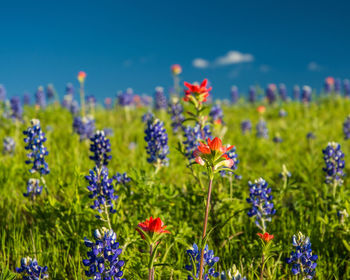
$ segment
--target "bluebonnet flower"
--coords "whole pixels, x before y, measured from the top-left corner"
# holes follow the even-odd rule
[[[72,115],[76,115],[78,114],[80,109],[79,110],[79,105],[77,101],[76,100],[72,100],[72,101],[69,107],[69,111],[70,111]]]
[[[256,126],[256,136],[259,138],[263,138],[267,139],[268,137],[268,129],[266,123],[263,119],[260,119]]]
[[[266,97],[267,99],[270,104],[274,103],[276,100],[276,85],[274,84],[269,84],[266,90]]]
[[[275,214],[276,210],[274,209],[274,205],[272,202],[271,188],[268,188],[268,183],[262,178],[260,178],[253,183],[249,181],[248,184],[250,188],[250,194],[248,199],[247,197],[247,202],[251,204],[252,208],[247,213],[249,217],[256,217],[255,222],[258,228],[265,232],[266,232],[266,222],[271,222],[271,216]]]
[[[293,88],[293,97],[295,101],[298,101],[300,97],[300,87],[297,85],[296,84]]]
[[[104,131],[99,131],[98,129],[95,134],[90,140],[91,140],[90,151],[94,154],[89,158],[94,161],[97,167],[99,168],[102,166],[107,166],[112,156],[107,153],[111,153],[111,148],[110,141],[109,139],[105,137]]]
[[[250,120],[243,120],[241,123],[241,129],[243,134],[250,133],[252,129],[252,124]]]
[[[122,92],[118,92],[117,96],[118,104],[123,107],[130,106],[133,104],[133,100],[134,96],[133,91],[131,88],[128,88],[126,91]]]
[[[346,97],[350,97],[350,81],[349,79],[345,79],[343,82],[344,96]]]
[[[333,91],[334,87],[334,78],[332,77],[327,77],[325,80],[324,87],[324,91],[325,93],[329,93]]]
[[[83,259],[83,265],[89,268],[85,272],[86,276],[91,277],[90,280],[98,279],[105,280],[109,279],[120,280],[125,280],[125,278],[121,278],[123,275],[122,266],[123,268],[125,262],[119,259],[122,250],[119,246],[119,242],[117,242],[115,232],[111,229],[102,228],[101,230],[95,230],[94,235],[94,241],[91,241],[84,237],[85,246],[92,250],[87,252],[88,259]]]
[[[45,108],[46,106],[46,100],[44,90],[45,89],[41,86],[39,86],[35,94],[36,105],[37,105],[42,108]]]
[[[345,166],[344,155],[345,154],[341,151],[341,147],[340,144],[331,141],[323,151],[325,164],[327,165],[323,169],[323,171],[326,172],[326,178],[325,182],[328,184],[334,184],[341,185],[343,182],[342,178],[346,175],[345,174],[343,170]]]
[[[287,116],[287,112],[283,109],[280,109],[279,112],[279,117],[286,117]]]
[[[13,138],[8,136],[9,137],[5,137],[3,141],[3,154],[13,154],[15,150],[15,146],[16,144]]]
[[[65,93],[67,95],[74,95],[74,87],[72,83],[68,83],[66,84]]]
[[[210,111],[209,115],[211,118],[213,123],[218,123],[216,122],[223,123],[223,111],[220,105],[221,104],[217,104],[213,106],[212,107]]]
[[[149,112],[145,113],[142,117],[142,122],[144,123],[148,123],[146,122],[150,121],[154,119],[154,114],[152,112]]]
[[[79,135],[80,137],[80,141],[82,141],[86,139],[90,139],[93,135],[95,131],[95,120],[91,117],[90,116],[84,117],[78,117],[78,116],[74,118],[73,125],[73,131]]]
[[[311,243],[309,237],[305,237],[300,231],[297,236],[293,235],[292,243],[296,250],[291,252],[290,258],[286,258],[286,262],[289,264],[292,264],[292,270],[293,275],[301,275],[305,279],[312,279],[315,274],[315,269],[317,265],[316,261],[318,258],[318,256],[312,253]]]
[[[285,83],[284,85],[283,83],[279,85],[279,95],[282,101],[287,101],[288,96],[287,93],[287,89],[285,85]]]
[[[349,139],[350,137],[350,114],[345,120],[343,124],[343,129],[345,140]]]
[[[103,129],[105,136],[113,136],[114,134],[114,130],[111,128],[105,128]]]
[[[236,169],[237,169],[238,165],[239,162],[237,153],[236,152],[236,147],[234,147],[225,153],[227,154],[227,155],[229,159],[232,159],[234,163],[230,169],[233,171],[226,171],[224,170],[220,171],[221,176],[225,176],[228,172],[230,175],[233,174]],[[236,179],[241,179],[241,176],[237,175],[235,175]]]
[[[67,94],[65,95],[64,96],[62,102],[62,107],[67,109],[70,110],[70,107],[72,103],[73,99],[73,95],[71,94]]]
[[[31,122],[31,127],[22,133],[27,136],[23,141],[28,145],[24,148],[31,151],[26,156],[30,159],[26,161],[26,164],[32,164],[32,168],[29,171],[32,173],[38,172],[42,175],[47,175],[50,171],[48,165],[45,161],[45,156],[48,156],[48,151],[44,144],[46,141],[45,133],[42,130],[40,126],[40,121],[34,118]]]
[[[152,97],[145,94],[144,93],[141,97],[141,103],[145,106],[150,106],[152,103],[152,99],[153,101]]]
[[[255,86],[250,86],[249,91],[249,102],[251,103],[255,103],[256,101],[256,90]]]
[[[273,138],[273,142],[278,143],[282,143],[283,141],[283,139],[278,135],[277,135]]]
[[[166,109],[167,107],[167,103],[166,96],[165,96],[163,87],[156,87],[155,90],[155,107],[157,110]]]
[[[88,112],[93,112],[95,110],[96,104],[96,99],[93,95],[89,95],[87,96],[86,97],[86,103]]]
[[[23,94],[23,104],[26,105],[30,105],[30,101],[31,103],[30,98],[30,94],[26,92],[26,93]]]
[[[307,86],[303,86],[302,90],[302,94],[301,99],[303,103],[307,103],[306,104],[311,102],[312,93],[312,89],[311,87],[306,85]]]
[[[119,197],[114,194],[113,178],[109,178],[108,175],[109,173],[107,168],[103,166],[99,169],[95,166],[93,170],[90,170],[89,175],[85,176],[85,178],[89,183],[87,189],[91,192],[89,196],[90,199],[94,199],[94,203],[90,207],[95,210],[97,209],[99,213],[101,213],[108,210],[106,209],[110,207],[109,212],[112,214],[116,212],[113,202],[115,200]],[[102,218],[98,215],[95,216],[99,219]]]
[[[147,160],[150,163],[156,164],[158,166],[168,166],[168,160],[167,156],[169,153],[168,140],[168,136],[164,127],[164,123],[157,119],[152,118],[147,120],[146,124],[145,133],[145,138],[144,138],[147,143],[146,151],[149,156]]]
[[[0,85],[0,102],[2,102],[6,100],[6,91],[5,87],[1,84]]]
[[[12,97],[10,101],[11,109],[11,117],[14,119],[20,120],[22,119],[22,115],[23,111],[22,106],[18,97]]]
[[[314,133],[312,132],[308,132],[306,136],[307,139],[311,140],[312,139],[316,139],[316,137]]]
[[[52,84],[48,84],[46,88],[46,95],[48,100],[49,98],[49,100],[54,98],[55,96],[55,90],[53,85]]]
[[[16,268],[16,272],[20,274],[21,274],[23,280],[33,280],[48,279],[47,266],[41,267],[43,266],[40,266],[35,258],[33,259],[32,259],[28,257],[21,259],[21,266],[20,268]]]
[[[131,180],[130,176],[129,178],[126,172],[122,173],[119,173],[119,172],[115,175],[115,179],[117,182],[117,184],[123,185],[127,185]]]
[[[170,103],[168,108],[168,112],[171,116],[171,125],[174,133],[176,133],[178,132],[181,127],[182,129],[183,124],[182,124],[185,119],[184,115],[183,114],[183,107],[180,101],[176,98],[174,98],[171,103]]]
[[[239,98],[239,94],[238,87],[236,86],[232,86],[231,89],[231,103],[233,104],[237,103],[237,102]]]
[[[187,126],[184,129],[184,135],[185,139],[183,143],[185,147],[185,156],[190,160],[194,159],[193,153],[197,148],[199,145],[200,140],[204,140],[204,141],[209,138],[211,138],[211,134],[209,125],[206,125],[203,129],[203,131],[201,131],[199,123],[194,126],[195,127]]]
[[[340,94],[341,92],[341,80],[338,78],[334,80],[334,90],[336,94]]]
[[[226,272],[224,271],[221,273],[220,278],[222,280],[246,280],[246,277],[243,277],[240,273],[238,269],[237,269],[235,265],[231,269]]]
[[[187,256],[188,254],[190,264],[185,266],[186,270],[192,272],[190,273],[192,274],[188,275],[188,280],[191,280],[198,279],[199,275],[200,267],[200,263],[201,249],[198,248],[197,244],[194,243],[191,249],[187,250]],[[206,280],[211,279],[211,277],[215,277],[213,278],[219,277],[219,272],[216,272],[214,266],[219,260],[219,257],[215,257],[214,254],[213,250],[209,250],[207,244],[204,249],[204,258],[203,275],[203,279]]]
[[[33,200],[38,196],[41,194],[43,187],[44,186],[40,186],[40,181],[41,180],[32,178],[28,180],[27,185],[27,192],[22,194],[26,197],[30,197]]]

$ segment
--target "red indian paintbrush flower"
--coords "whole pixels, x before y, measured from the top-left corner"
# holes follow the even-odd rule
[[[86,77],[86,73],[84,71],[80,71],[78,74],[78,78],[77,76],[79,82],[82,83],[84,82]]]
[[[171,71],[174,76],[176,76],[180,74],[181,74],[182,70],[182,67],[178,64],[173,64],[171,67]]]
[[[208,79],[204,79],[202,83],[199,85],[195,84],[191,84],[187,82],[184,82],[184,85],[189,89],[185,90],[185,94],[184,101],[190,101],[190,102],[202,104],[202,103],[207,101],[207,97],[209,96],[209,92],[212,88],[211,87],[207,88],[206,85],[207,87]]]
[[[267,232],[263,233],[265,234],[259,233],[257,233],[260,238],[266,242],[268,242],[274,238],[274,235],[271,235]]]
[[[197,163],[201,165],[207,165],[207,167],[215,172],[220,168],[231,168],[235,162],[229,158],[226,152],[232,149],[235,146],[223,146],[221,139],[215,137],[212,141],[209,137],[207,140],[207,144],[200,142],[200,144],[193,154]]]
[[[142,222],[138,224],[138,228],[136,229],[140,234],[143,240],[145,237],[143,233],[144,232],[153,234],[154,233],[160,234],[165,233],[171,233],[167,230],[165,230],[166,227],[163,223],[159,217],[155,219],[153,219],[152,215],[149,219],[144,222]]]

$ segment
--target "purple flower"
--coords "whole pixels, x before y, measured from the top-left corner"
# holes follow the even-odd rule
[[[181,103],[178,99],[174,99],[169,105],[168,110],[168,112],[171,116],[171,125],[174,133],[176,133],[180,130],[179,129],[183,127],[183,124],[182,124],[185,119],[184,115],[183,114],[183,107]]]
[[[250,194],[248,199],[247,197],[247,201],[252,207],[247,213],[249,217],[256,217],[255,222],[256,226],[264,232],[266,232],[266,222],[271,222],[271,216],[275,214],[276,210],[274,209],[274,205],[272,201],[273,197],[271,194],[271,188],[268,188],[268,183],[262,178],[260,178],[253,183],[249,181],[248,184],[250,188]]]
[[[78,134],[80,137],[80,141],[87,140],[85,139],[90,139],[93,135],[95,131],[95,121],[92,117],[86,116],[88,117],[78,117],[78,116],[74,118],[73,124],[73,128],[74,132]]]
[[[241,123],[241,129],[243,134],[250,133],[252,129],[252,124],[250,120],[243,120]]]
[[[20,268],[16,268],[16,272],[22,275],[22,279],[25,280],[35,280],[48,279],[47,266],[41,267],[43,266],[40,266],[35,258],[33,259],[32,259],[28,257],[21,259],[21,266]]]
[[[107,166],[112,157],[112,156],[108,154],[111,152],[111,148],[110,141],[109,139],[105,137],[104,131],[96,131],[95,135],[89,140],[91,140],[90,151],[94,154],[89,158],[94,161],[97,167],[99,168],[102,166]]]
[[[233,104],[237,103],[237,102],[239,98],[239,94],[238,87],[236,86],[232,86],[231,89],[231,103]]]
[[[119,246],[119,242],[117,242],[115,232],[111,229],[102,228],[101,230],[95,230],[94,235],[94,241],[91,241],[84,237],[85,246],[92,250],[87,252],[88,259],[84,259],[83,262],[84,266],[88,267],[88,271],[85,271],[86,276],[91,277],[90,280],[94,279],[107,280],[107,279],[114,280],[125,280],[125,278],[121,278],[123,275],[122,267],[124,266],[124,261],[120,260],[119,257],[123,250]]]
[[[56,94],[55,91],[54,86],[52,84],[48,84],[46,88],[46,95],[48,100],[49,98],[49,100],[54,98]]]
[[[13,138],[8,136],[9,137],[5,137],[3,141],[3,154],[12,154],[14,153],[16,144]]]
[[[19,97],[12,97],[10,101],[11,109],[11,117],[14,119],[21,120],[22,118],[23,109],[21,104],[20,101]]]
[[[165,96],[163,87],[156,87],[155,90],[155,107],[157,110],[166,109],[167,107],[167,101],[166,96]]]
[[[285,85],[286,84],[280,84],[279,87],[279,95],[282,101],[287,101],[288,96],[287,95],[287,89]]]
[[[323,151],[325,164],[327,165],[323,169],[323,170],[326,174],[326,176],[325,183],[329,184],[333,184],[342,185],[343,181],[342,179],[345,175],[344,170],[343,170],[345,167],[344,154],[341,150],[341,145],[335,142],[330,142],[327,146]]]
[[[32,164],[32,168],[29,171],[32,173],[38,172],[42,175],[47,175],[50,171],[48,165],[45,161],[45,157],[49,154],[47,148],[43,145],[46,141],[45,133],[42,130],[40,126],[40,121],[34,118],[31,122],[31,127],[22,133],[27,137],[23,140],[27,145],[24,149],[31,151],[27,155],[28,159],[25,164]]]
[[[311,102],[312,93],[312,89],[311,87],[306,85],[307,86],[303,86],[302,90],[302,94],[301,98],[302,102],[306,104]]]
[[[41,86],[39,86],[35,94],[36,105],[40,106],[40,108],[45,108],[46,106],[46,100],[44,90],[45,89]]]
[[[6,91],[5,87],[1,84],[0,85],[0,101],[3,101],[1,102],[5,101],[6,97]]]
[[[123,107],[130,106],[133,104],[134,94],[133,95],[133,90],[130,88],[127,89],[127,90],[123,92],[119,92],[117,95],[118,104]]]
[[[350,80],[346,79],[343,81],[344,95],[344,96],[349,97],[350,97]]]
[[[187,254],[189,258],[189,264],[185,266],[185,269],[190,272],[187,279],[190,280],[198,279],[199,276],[200,266],[201,249],[198,248],[197,244],[194,243],[191,249],[187,250]],[[215,257],[214,254],[213,250],[209,250],[208,245],[206,245],[204,249],[204,258],[203,275],[203,279],[205,280],[209,280],[211,276],[215,278],[219,276],[219,272],[216,272],[214,266],[219,260],[219,257]]]
[[[297,85],[296,84],[293,88],[293,97],[295,101],[298,101],[300,97],[300,87]]]
[[[28,180],[27,185],[27,192],[22,194],[26,197],[30,197],[32,200],[36,200],[34,199],[41,194],[43,187],[44,186],[40,186],[40,181],[41,180],[32,178]]]
[[[30,105],[30,94],[26,92],[26,93],[23,94],[23,104],[26,105]]]
[[[256,101],[256,90],[255,86],[250,86],[249,91],[249,102],[251,103],[255,103]]]
[[[292,243],[295,248],[295,251],[292,251],[289,258],[286,259],[287,264],[292,264],[292,270],[293,275],[297,275],[301,274],[302,279],[311,279],[314,277],[317,264],[316,262],[319,256],[312,254],[311,243],[309,237],[305,237],[300,231],[297,236],[293,235]]]

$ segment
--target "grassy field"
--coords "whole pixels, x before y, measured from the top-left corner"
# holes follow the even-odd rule
[[[244,104],[223,107],[227,131],[222,141],[236,146],[239,162],[236,173],[242,176],[241,180],[215,176],[208,229],[213,229],[208,240],[209,246],[220,259],[215,268],[219,272],[229,269],[234,263],[248,279],[260,279],[261,247],[257,234],[259,230],[247,215],[249,204],[245,201],[249,194],[248,182],[263,177],[271,186],[276,212],[268,226],[268,232],[275,235],[272,246],[273,256],[266,262],[264,279],[294,279],[291,273],[291,266],[284,263],[292,249],[292,236],[299,231],[310,237],[313,251],[318,257],[315,279],[350,279],[350,218],[341,221],[336,212],[345,209],[350,213],[348,180],[345,176],[344,185],[339,187],[334,199],[331,187],[325,184],[324,164],[322,151],[331,140],[340,143],[347,162],[350,152],[349,142],[344,139],[342,127],[344,119],[350,112],[350,100],[339,98],[322,98],[308,106],[293,102],[268,107],[264,116],[269,130],[269,139],[259,139],[254,135],[259,116],[254,105]],[[89,159],[89,141],[81,142],[72,129],[73,116],[66,110],[51,104],[45,111],[27,107],[24,111],[24,123],[15,123],[11,120],[0,119],[0,140],[9,135],[17,141],[14,155],[1,155],[0,163],[0,279],[13,279],[15,268],[20,266],[20,259],[26,256],[37,257],[39,264],[48,266],[49,279],[87,279],[82,261],[87,251],[83,241],[84,237],[92,238],[93,230],[105,224],[94,217],[95,213],[90,207],[92,200],[88,198],[87,183],[84,177],[94,165]],[[188,279],[184,266],[189,263],[186,251],[194,242],[198,243],[201,237],[207,189],[207,177],[199,172],[201,185],[187,166],[188,160],[176,149],[182,136],[172,134],[169,115],[165,112],[154,112],[165,124],[169,135],[170,159],[168,167],[164,167],[154,176],[154,166],[147,163],[144,136],[144,125],[140,118],[148,109],[144,108],[132,110],[128,121],[121,107],[110,111],[97,107],[95,115],[97,129],[112,128],[114,133],[110,138],[112,150],[112,159],[108,166],[110,174],[126,172],[132,180],[129,187],[117,186],[116,191],[119,196],[116,206],[117,213],[111,216],[112,227],[123,249],[121,259],[125,260],[124,275],[125,279],[147,279],[147,265],[149,257],[144,243],[135,229],[138,223],[150,217],[161,217],[171,234],[164,236],[156,262],[155,279]],[[30,175],[26,160],[22,131],[28,127],[32,118],[39,118],[47,139],[46,145],[49,151],[47,159],[51,172],[45,178],[48,189],[33,203],[23,196]],[[253,133],[243,135],[240,128],[241,120],[250,119],[253,124]],[[280,176],[284,164],[292,175],[286,182]],[[283,139],[283,143],[273,143],[272,138],[277,135]],[[279,117],[278,111],[282,108],[288,113],[287,117]],[[312,131],[317,138],[309,139],[305,136]],[[345,173],[350,174],[350,170],[346,165]],[[134,148],[130,149],[130,143],[135,143]]]

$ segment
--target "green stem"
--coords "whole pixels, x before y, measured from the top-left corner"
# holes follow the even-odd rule
[[[148,279],[150,280],[154,280],[154,269],[152,264],[149,268],[149,275]],[[150,246],[150,258],[152,258],[153,250],[153,248],[151,244]]]
[[[80,83],[80,93],[81,109],[81,113],[82,117],[85,117],[85,103],[84,88],[84,83]]]
[[[203,227],[202,242],[203,243],[204,239],[205,239],[207,227],[208,217],[210,205],[210,201],[212,188],[213,178],[211,178],[209,184],[207,201],[205,215],[204,223]],[[199,280],[201,280],[203,279],[203,275],[204,257],[204,251],[205,245],[206,244],[202,244],[202,248],[201,252],[200,263]]]
[[[264,260],[265,262],[264,257],[264,253],[262,254],[261,263],[261,267],[260,280],[263,280],[264,264]]]

